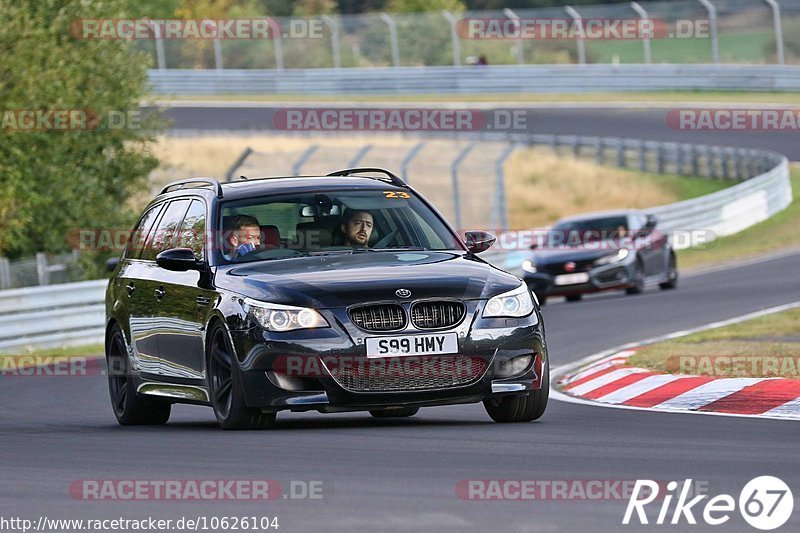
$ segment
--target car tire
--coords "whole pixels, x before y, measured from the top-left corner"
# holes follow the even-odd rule
[[[667,281],[659,284],[659,287],[663,290],[668,290],[673,289],[677,287],[678,280],[677,261],[674,252],[670,254],[668,267],[667,272]]]
[[[574,295],[569,295],[565,296],[566,301],[571,302],[576,302],[581,300],[583,295],[581,294],[572,294]]]
[[[106,341],[106,359],[108,367],[108,380],[110,397],[113,411],[117,420],[120,425],[159,425],[164,424],[168,421],[171,411],[171,403],[139,394],[136,390],[136,385],[132,375],[124,336],[119,326],[115,324],[109,331]]]
[[[404,407],[406,408],[394,409],[390,409],[370,410],[369,412],[373,417],[378,418],[397,418],[410,417],[416,415],[420,408],[412,407]]]
[[[263,413],[260,409],[247,407],[244,400],[239,365],[227,331],[221,322],[217,322],[210,328],[207,351],[208,373],[208,385],[211,404],[220,427],[225,430],[254,430],[271,428],[275,425],[276,413]]]
[[[549,395],[549,363],[546,359],[543,369],[542,384],[540,389],[535,389],[524,395],[505,396],[499,399],[484,400],[484,406],[488,414],[495,422],[503,423],[527,422],[539,419],[546,411]]]
[[[634,270],[633,285],[625,290],[628,295],[640,294],[644,291],[645,287],[645,283],[644,268],[641,262],[637,260]]]

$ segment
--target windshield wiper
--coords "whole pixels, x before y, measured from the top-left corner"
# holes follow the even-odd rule
[[[375,252],[398,251],[428,251],[428,249],[423,247],[413,246],[397,246],[399,247],[377,248],[367,248],[362,250],[366,251]]]

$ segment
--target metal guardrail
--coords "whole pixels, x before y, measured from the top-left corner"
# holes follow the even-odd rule
[[[706,240],[734,233],[768,218],[788,206],[793,199],[787,158],[777,153],[764,150],[740,149],[612,138],[542,135],[509,136],[497,134],[470,136],[470,146],[482,141],[508,141],[507,149],[502,152],[501,162],[517,147],[524,145],[547,146],[558,153],[593,159],[599,163],[654,172],[701,176],[740,182],[723,190],[702,197],[648,209],[660,218],[660,226],[664,231],[708,229]],[[0,351],[19,349],[32,345],[43,347],[73,343],[90,343],[102,341],[104,333],[104,292],[108,281],[99,280],[40,287],[0,291]],[[502,185],[502,169],[498,169],[493,212],[505,221],[505,199]],[[502,256],[489,252],[493,262],[502,265]],[[458,165],[453,164],[454,180],[459,182]],[[456,201],[455,219],[460,220],[460,207]],[[461,189],[470,189],[469,183],[462,183]]]
[[[0,291],[0,351],[18,350],[29,346],[44,347],[80,344],[99,343],[103,341],[105,330],[105,313],[104,302],[107,280],[93,280],[89,281]]]
[[[729,90],[738,91],[800,91],[800,67],[775,65],[703,65],[635,64],[628,65],[530,65],[364,68],[337,69],[333,68],[283,70],[187,70],[179,69],[149,70],[149,78],[152,92],[159,95],[287,94],[292,95],[372,95],[449,93],[460,94],[499,93],[576,93],[584,92],[681,91]]]

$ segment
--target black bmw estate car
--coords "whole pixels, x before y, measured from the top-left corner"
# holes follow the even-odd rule
[[[162,424],[168,420],[172,403],[191,403],[211,406],[222,429],[270,428],[279,410],[332,412],[367,411],[376,417],[412,417],[420,407],[482,402],[491,418],[499,422],[531,421],[544,414],[548,398],[549,362],[543,322],[536,298],[519,278],[491,266],[476,255],[490,247],[495,238],[486,232],[468,232],[463,240],[424,198],[393,174],[381,169],[348,169],[325,176],[246,179],[228,184],[200,177],[170,184],[147,206],[114,270],[106,293],[106,344],[111,402],[119,424]]]

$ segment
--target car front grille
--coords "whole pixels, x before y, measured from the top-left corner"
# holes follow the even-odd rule
[[[378,305],[371,305],[354,308],[349,311],[349,315],[351,322],[361,329],[368,331],[393,331],[403,329],[406,325],[406,316],[402,307],[395,304],[382,304]]]
[[[459,323],[465,315],[465,309],[463,303],[450,301],[425,301],[414,304],[411,311],[411,319],[414,326],[420,329],[434,329],[450,327]]]
[[[349,364],[336,368],[328,366],[330,374],[342,388],[356,392],[413,391],[446,389],[467,386],[479,380],[486,370],[487,362],[479,357],[443,357],[422,356],[418,357],[383,358],[379,359],[365,359],[363,365]]]

